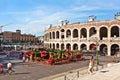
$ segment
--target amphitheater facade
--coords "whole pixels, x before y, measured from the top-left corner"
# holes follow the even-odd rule
[[[78,50],[89,51],[93,51],[95,47],[96,49],[102,53],[107,55],[109,56],[113,55],[117,52],[120,52],[120,21],[119,19],[115,19],[107,21],[95,21],[94,18],[89,18],[89,20],[87,22],[81,23],[80,22],[74,23],[69,24],[67,20],[61,22],[61,25],[55,26],[50,25],[50,26],[46,31],[45,29],[44,36],[44,47],[46,48],[59,49],[63,49]]]

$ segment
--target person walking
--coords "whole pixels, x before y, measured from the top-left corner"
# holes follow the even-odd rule
[[[89,66],[88,71],[89,74],[92,74],[94,69],[93,70],[94,66],[94,57],[92,55],[91,58],[89,62]]]
[[[0,73],[3,73],[4,72],[3,68],[3,64],[1,62],[0,65]]]
[[[13,68],[12,65],[11,61],[10,60],[7,64],[7,71],[10,76],[12,72],[15,72],[11,69]]]

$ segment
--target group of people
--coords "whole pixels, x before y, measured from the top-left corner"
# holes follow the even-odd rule
[[[11,62],[10,60],[7,64],[7,72],[10,76],[12,72],[14,72],[12,63]],[[0,73],[3,73],[4,72],[3,65],[4,64],[0,63]]]

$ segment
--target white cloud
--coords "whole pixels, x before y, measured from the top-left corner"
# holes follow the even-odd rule
[[[66,19],[70,20],[71,19],[75,19],[84,17],[88,17],[90,14],[88,13],[83,11],[87,11],[100,10],[107,9],[111,10],[116,9],[120,9],[120,6],[118,4],[118,0],[114,0],[115,3],[111,2],[113,1],[106,0],[102,1],[96,0],[76,0],[75,3],[73,3],[69,5],[66,5],[69,7],[66,9],[64,9],[64,6],[62,10],[61,8],[59,12],[58,10],[59,10],[58,8],[54,8],[54,10],[51,9],[53,8],[49,8],[44,6],[37,7],[28,11],[18,12],[20,11],[16,12],[7,12],[4,14],[5,13],[0,13],[0,14],[5,15],[12,15],[16,16],[15,19],[18,20],[18,23],[17,23],[13,25],[12,24],[12,29],[11,29],[12,31],[14,27],[14,31],[16,29],[21,29],[22,31],[22,33],[30,33],[35,34],[42,35],[41,32],[42,34],[47,27],[48,29],[48,25],[51,24],[53,24],[53,26],[55,25],[59,25],[61,20],[65,20]],[[99,13],[96,15],[103,15],[103,12]],[[93,15],[96,13],[92,13]],[[19,24],[21,25],[16,25]]]
[[[109,10],[120,9],[119,2],[119,0],[110,0],[112,1],[108,0],[103,0],[105,1],[97,0],[76,0],[75,4],[72,6],[74,11],[75,10],[78,11],[76,10],[82,11],[95,10],[104,10],[102,9],[106,10],[104,9]]]

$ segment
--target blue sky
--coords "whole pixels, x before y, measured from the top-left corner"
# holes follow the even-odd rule
[[[97,16],[96,20],[100,21],[101,20],[109,20],[113,19],[115,14],[118,12],[120,12],[120,1],[118,0],[0,0],[0,25],[8,24],[9,23],[13,23],[9,25],[3,27],[2,31],[11,31],[15,32],[18,28],[19,29],[22,31],[22,34],[26,33],[27,34],[33,34],[37,36],[39,36],[43,35],[45,29],[47,29],[51,23],[54,26],[59,25],[61,20],[67,20],[71,23],[78,22],[85,22],[87,21],[89,16],[92,15],[93,15]]]

